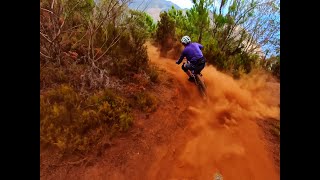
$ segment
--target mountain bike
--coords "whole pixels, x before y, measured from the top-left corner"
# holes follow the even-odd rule
[[[191,73],[193,75],[190,75],[194,78],[194,82],[198,88],[203,99],[206,100],[207,98],[207,92],[206,88],[207,90],[204,80],[203,75],[201,74],[202,73],[194,70],[192,70]]]

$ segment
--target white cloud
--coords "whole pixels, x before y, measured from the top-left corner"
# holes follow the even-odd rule
[[[182,8],[184,9],[185,8],[191,8],[193,4],[191,0],[168,0],[166,1],[170,1],[176,4]]]

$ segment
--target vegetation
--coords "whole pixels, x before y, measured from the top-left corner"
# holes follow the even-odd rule
[[[147,40],[153,40],[159,45],[162,55],[168,55],[167,51],[180,52],[181,46],[179,42],[181,36],[188,34],[193,40],[204,44],[204,54],[208,61],[220,70],[232,73],[236,77],[240,77],[242,73],[249,73],[253,68],[262,67],[280,78],[279,16],[279,0],[224,0],[220,1],[208,0],[193,0],[194,5],[191,9],[184,11],[173,8],[160,14],[160,20],[156,25],[151,17],[144,12],[128,9],[129,0],[102,0],[98,1],[90,0],[40,0],[40,7],[40,142],[54,146],[66,153],[78,152],[85,153],[98,146],[103,138],[110,138],[129,129],[133,122],[132,110],[135,108],[141,111],[151,112],[156,109],[158,101],[153,94],[139,89],[133,90],[133,96],[127,96],[125,88],[131,82],[144,89],[153,84],[158,82],[159,70],[154,66],[150,64],[145,44]]]
[[[183,35],[189,35],[193,41],[196,41],[204,45],[204,54],[209,63],[214,65],[220,70],[232,73],[236,78],[241,72],[248,73],[254,68],[261,66],[272,71],[277,77],[281,77],[279,71],[280,65],[278,57],[274,67],[264,66],[271,63],[259,63],[267,61],[271,58],[266,58],[270,53],[274,56],[279,57],[280,50],[279,19],[280,5],[278,0],[265,0],[261,1],[249,0],[224,0],[220,1],[208,0],[193,0],[193,7],[185,12],[178,10],[173,7],[167,12],[160,13],[160,20],[157,27],[157,32],[154,37],[156,42],[160,45],[162,51],[168,51],[173,48]]]
[[[112,136],[116,132],[122,132],[127,131],[131,124],[133,119],[128,104],[121,97],[117,96],[110,90],[100,91],[87,97],[83,97],[68,85],[62,85],[57,88],[48,91],[43,95],[40,96],[40,137],[41,141],[47,143],[55,145],[63,151],[73,152],[74,151],[86,152],[97,145],[95,145],[103,135]]]
[[[142,110],[146,112],[151,112],[155,110],[157,105],[157,100],[154,95],[153,95],[149,93],[142,92],[138,93],[134,96],[135,100],[135,104]]]
[[[280,122],[278,121],[271,123],[271,131],[276,137],[280,138]]]
[[[153,103],[156,102],[153,96],[143,95],[128,100],[120,89],[134,79],[134,75],[141,74],[147,76],[147,83],[138,81],[137,83],[143,86],[157,82],[158,74],[157,69],[149,64],[145,43],[155,32],[155,25],[150,16],[144,13],[127,9],[128,0],[102,0],[96,3],[92,0],[57,0],[53,1],[41,0],[40,5],[40,123],[40,141],[59,148],[63,153],[71,153],[75,151],[85,153],[96,147],[103,138],[110,138],[119,133],[127,131],[132,124],[133,120],[132,112],[131,101],[136,101],[142,109],[154,108]]]

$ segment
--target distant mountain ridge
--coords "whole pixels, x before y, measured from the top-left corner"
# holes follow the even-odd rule
[[[170,9],[173,5],[175,9],[181,10],[182,8],[170,1],[164,0],[134,0],[128,4],[130,9],[134,9],[143,11],[143,10],[147,13],[156,21],[160,20],[160,18],[159,16],[162,11],[166,11]]]
[[[133,1],[129,3],[129,8],[135,9],[142,10],[147,6],[147,8],[158,8],[162,10],[167,10],[173,6],[177,9],[182,9],[179,6],[170,1],[162,0],[133,0]],[[140,4],[140,8],[139,6]]]

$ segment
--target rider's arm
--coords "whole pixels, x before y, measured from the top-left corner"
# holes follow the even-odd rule
[[[201,51],[203,49],[203,45],[202,45],[198,43],[198,45]]]
[[[184,58],[185,56],[185,55],[184,51],[183,51],[179,59],[177,59],[179,60],[175,62],[178,64],[180,64]]]

